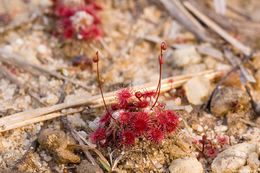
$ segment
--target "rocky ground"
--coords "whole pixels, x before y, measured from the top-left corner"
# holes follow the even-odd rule
[[[155,2],[146,0],[140,1],[131,0],[95,1],[104,8],[98,12],[101,21],[102,39],[96,39],[85,41],[76,38],[65,40],[53,33],[53,29],[57,20],[53,13],[53,1],[46,0],[42,1],[25,1],[13,0],[11,5],[8,1],[2,0],[0,7],[0,50],[11,55],[17,55],[25,61],[41,66],[49,72],[54,72],[59,75],[50,75],[21,64],[8,63],[0,58],[0,119],[16,113],[46,107],[63,103],[72,103],[84,98],[89,98],[99,94],[96,67],[91,61],[98,49],[100,53],[100,59],[99,63],[103,89],[105,93],[112,91],[118,91],[126,87],[132,88],[150,82],[157,87],[159,68],[157,57],[160,52],[161,41],[165,41],[168,46],[165,56],[162,73],[162,78],[193,74],[210,70],[220,72],[211,79],[202,75],[196,75],[177,88],[161,93],[159,101],[165,104],[167,109],[173,109],[179,116],[179,126],[173,133],[167,134],[161,142],[155,143],[145,138],[135,138],[135,146],[127,147],[102,146],[90,143],[90,134],[97,128],[96,119],[104,114],[105,110],[103,106],[82,105],[57,111],[67,116],[58,117],[2,132],[0,132],[0,172],[75,172],[79,173],[88,172],[147,172],[198,173],[207,172],[222,173],[241,172],[260,172],[260,115],[257,103],[260,98],[260,61],[257,36],[253,39],[242,35],[235,36],[241,41],[255,48],[256,52],[244,66],[257,82],[252,83],[246,82],[257,105],[253,106],[252,101],[245,88],[245,84],[240,82],[239,74],[236,70],[229,76],[214,94],[209,105],[210,111],[201,109],[201,105],[205,104],[216,85],[232,67],[224,52],[227,48],[237,56],[244,57],[240,51],[227,43],[211,31],[216,43],[199,42],[195,35],[189,31]],[[255,22],[259,22],[259,2],[251,0],[247,5],[242,1],[228,2],[235,8],[242,11]],[[93,165],[88,154],[92,156],[97,165]],[[59,77],[63,75],[66,79]]]

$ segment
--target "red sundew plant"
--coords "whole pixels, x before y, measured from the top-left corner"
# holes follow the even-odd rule
[[[199,155],[197,157],[198,160],[202,158],[202,157],[207,158],[215,158],[217,154],[224,150],[228,145],[228,139],[225,137],[220,137],[215,141],[208,139],[206,135],[203,135],[202,140],[194,140],[193,143],[200,145],[201,149],[199,152]]]
[[[54,15],[56,16],[57,20],[55,28],[54,34],[57,35],[61,34],[64,40],[76,38],[80,40],[87,40],[100,39],[102,34],[102,31],[99,24],[101,23],[101,21],[97,13],[97,11],[102,9],[102,7],[95,3],[95,0],[80,0],[76,1],[72,0],[53,0],[54,8]]]
[[[166,110],[164,104],[158,102],[158,98],[160,94],[161,83],[162,73],[163,55],[163,51],[167,49],[164,41],[161,45],[161,52],[158,58],[160,67],[159,80],[156,91],[133,91],[133,89],[124,89],[118,93],[117,98],[118,102],[108,107],[106,103],[104,98],[100,80],[99,67],[99,59],[97,51],[96,56],[93,60],[97,66],[97,78],[101,94],[106,111],[104,115],[100,118],[99,122],[99,126],[96,131],[91,134],[90,138],[92,142],[105,146],[109,145],[118,147],[123,146],[129,147],[135,145],[135,139],[140,138],[145,138],[153,142],[158,143],[163,140],[165,135],[170,133],[174,131],[177,127],[179,123],[179,118],[177,114],[171,110]]]

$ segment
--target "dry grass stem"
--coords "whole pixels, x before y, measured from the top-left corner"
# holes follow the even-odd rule
[[[47,105],[43,103],[37,95],[38,94],[34,93],[32,89],[31,89],[26,85],[18,79],[17,78],[14,74],[11,73],[4,65],[0,65],[0,73],[8,79],[8,80],[16,85],[17,85],[18,88],[26,90],[30,96],[34,99],[39,103],[44,106],[45,106]]]
[[[160,0],[160,1],[163,5],[165,9],[169,12],[170,16],[177,20],[184,25],[186,29],[187,29],[196,35],[197,38],[204,41],[212,41],[209,36],[207,32],[203,27],[183,6],[178,0]]]
[[[42,15],[42,12],[38,11],[40,10],[35,10],[33,14],[33,15],[28,16],[21,18],[18,20],[12,21],[12,23],[7,25],[1,26],[0,29],[0,33],[3,33],[8,31],[19,27],[23,25],[25,25],[31,23],[32,23],[38,18]]]
[[[238,57],[234,56],[232,52],[228,50],[225,50],[224,52],[225,56],[230,62],[233,66],[234,66],[238,65],[240,69],[238,71],[240,78],[240,80],[242,84],[246,84],[247,81],[255,83],[256,81],[256,80],[248,71],[244,66],[245,65],[241,64],[241,60]]]
[[[78,82],[75,81],[60,74],[52,71],[47,70],[46,68],[36,64],[34,64],[30,62],[16,54],[0,50],[0,61],[5,62],[3,63],[14,65],[18,67],[18,68],[22,68],[32,74],[45,74],[50,75],[59,79],[61,79],[71,83],[77,86],[79,86],[85,89],[90,90],[87,86],[83,85]]]
[[[24,87],[23,83],[16,78],[14,76],[7,68],[2,65],[0,65],[0,73],[4,76],[11,82],[15,84],[20,88],[23,88]]]
[[[64,124],[68,130],[69,130],[72,135],[74,139],[78,141],[79,145],[83,145],[81,146],[85,145],[81,139],[79,135],[79,132],[78,134],[76,130],[75,130],[67,119],[67,117],[62,117],[61,119]],[[86,156],[92,164],[98,166],[98,165],[95,160],[92,156],[89,151],[84,149],[83,151]]]
[[[203,22],[207,25],[224,39],[234,46],[235,47],[242,51],[245,55],[249,56],[251,52],[250,48],[249,48],[233,37],[229,34],[223,29],[213,21],[209,18],[194,7],[190,2],[186,1],[185,0],[184,4],[187,9],[188,9],[197,17]]]
[[[236,34],[237,30],[240,34],[245,35],[252,38],[259,38],[260,36],[260,23],[252,21],[250,17],[237,11],[235,12],[233,8],[228,5],[227,4],[227,9],[232,12],[242,17],[242,19],[237,19],[237,18],[220,15],[215,12],[216,11],[209,9],[211,8],[206,7],[197,1],[193,0],[189,0],[190,3],[195,7],[205,14],[217,23],[222,27]]]
[[[260,125],[255,123],[251,121],[250,121],[240,118],[240,121],[253,127],[255,127],[260,128]]]
[[[51,106],[40,108],[35,109],[17,113],[4,117],[0,119],[0,132],[9,130],[27,125],[55,118],[64,115],[63,113],[56,113],[63,109],[75,107],[85,105],[90,105],[95,108],[103,106],[102,99],[100,95],[96,95],[98,96],[94,96],[87,98],[83,98],[74,102],[70,103],[63,103]],[[203,76],[209,79],[212,79],[220,75],[223,72],[221,71],[208,70],[210,71],[206,71],[190,75],[179,76],[167,78],[162,81],[161,88],[161,92],[165,92],[171,89],[179,87],[187,81],[193,77],[198,76]],[[144,90],[144,89],[148,91],[155,90],[158,84],[150,83],[143,85],[133,87],[133,90]],[[111,104],[116,102],[116,95],[119,91],[114,91],[105,94],[104,96],[107,104]],[[81,109],[77,111],[82,111]]]

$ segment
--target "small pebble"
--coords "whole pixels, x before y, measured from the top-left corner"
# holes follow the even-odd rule
[[[205,58],[204,62],[206,65],[208,69],[215,69],[217,62],[217,60],[209,56]]]
[[[173,160],[169,168],[170,173],[203,173],[203,168],[201,163],[195,158],[185,158],[183,159],[179,159]]]
[[[258,154],[255,152],[251,152],[253,153],[250,153],[247,160],[247,164],[254,170],[257,170],[259,168],[260,164],[260,162],[258,158]]]
[[[67,145],[66,140],[66,136],[64,132],[59,130],[46,129],[44,130],[43,130],[39,136],[38,141],[41,146],[42,147],[48,151],[52,151],[58,148],[65,148]]]
[[[72,126],[77,128],[78,127],[86,127],[86,125],[85,121],[81,118],[81,114],[80,113],[76,113],[72,115],[68,115],[67,117],[68,121],[72,124]]]
[[[99,126],[100,117],[96,117],[98,118],[94,118],[96,119],[92,121],[90,123],[89,121],[89,126],[92,131],[98,130],[97,129]]]
[[[188,100],[191,104],[198,105],[202,104],[207,98],[209,96],[211,89],[211,85],[209,79],[205,78],[207,77],[197,76],[199,77],[195,77],[187,81],[184,85],[185,94],[186,94]]]
[[[256,151],[256,144],[252,143],[245,142],[243,143],[237,144],[230,147],[219,154],[217,156],[213,161],[211,165],[211,166],[213,173],[228,173],[237,172],[238,169],[246,164],[249,154]]]
[[[248,166],[242,166],[238,171],[238,173],[251,173],[251,169],[250,166],[246,165]]]
[[[200,125],[198,125],[197,130],[199,132],[203,132],[203,127]]]
[[[13,51],[13,47],[9,45],[5,45],[2,49],[4,51],[9,52],[7,53],[12,53]]]
[[[55,94],[49,94],[46,99],[46,102],[51,105],[53,105],[57,103],[59,99]]]
[[[228,130],[228,127],[224,125],[218,125],[220,126],[215,126],[214,130],[217,132],[224,132]]]
[[[180,67],[182,67],[186,65],[199,63],[201,61],[201,57],[197,52],[195,48],[196,47],[191,46],[189,47],[187,47],[175,50],[173,54],[173,60],[176,65]]]
[[[174,105],[181,105],[182,102],[180,97],[178,97],[174,99],[173,102]]]
[[[23,40],[19,38],[19,39],[16,40],[15,43],[20,46],[24,44],[24,41]]]
[[[38,52],[42,54],[45,54],[47,51],[47,49],[45,45],[39,45],[37,48]]]
[[[186,112],[191,113],[193,111],[193,107],[191,105],[187,105],[186,107],[185,105],[185,111],[188,111]]]
[[[68,70],[64,69],[62,69],[62,73],[64,76],[68,76],[69,74]]]

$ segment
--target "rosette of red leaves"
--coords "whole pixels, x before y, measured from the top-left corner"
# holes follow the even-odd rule
[[[161,79],[161,66],[163,63],[163,55],[162,51],[167,49],[165,43],[162,43],[161,48],[161,53],[159,57],[160,73],[158,85],[156,91],[134,91],[131,89],[124,89],[118,93],[117,98],[118,102],[108,107],[105,102],[103,95],[99,74],[99,70],[97,71],[99,86],[103,100],[106,111],[104,115],[100,118],[99,125],[98,129],[91,134],[91,141],[101,145],[128,146],[134,145],[136,138],[146,138],[156,143],[161,142],[166,134],[173,132],[178,126],[179,122],[179,118],[177,114],[171,110],[166,110],[164,104],[157,102],[160,93]],[[97,69],[98,69],[98,62],[99,60],[97,52],[97,56],[93,61],[97,63]]]
[[[57,18],[56,25],[54,28],[54,35],[61,35],[64,40],[75,38],[85,40],[100,39],[102,34],[102,29],[101,31],[100,25],[101,21],[97,13],[98,10],[102,10],[102,7],[97,4],[96,4],[95,0],[81,0],[79,4],[75,1],[71,0],[52,0],[53,2],[53,8],[55,17]]]
[[[228,138],[226,137],[222,137],[216,138],[218,139],[214,141],[210,139],[208,139],[206,135],[203,135],[201,140],[194,140],[193,143],[199,145],[201,148],[200,152],[199,150],[199,155],[197,157],[198,160],[202,158],[202,157],[207,158],[212,158],[212,159],[216,157],[218,153],[222,152],[229,144],[228,143]]]

